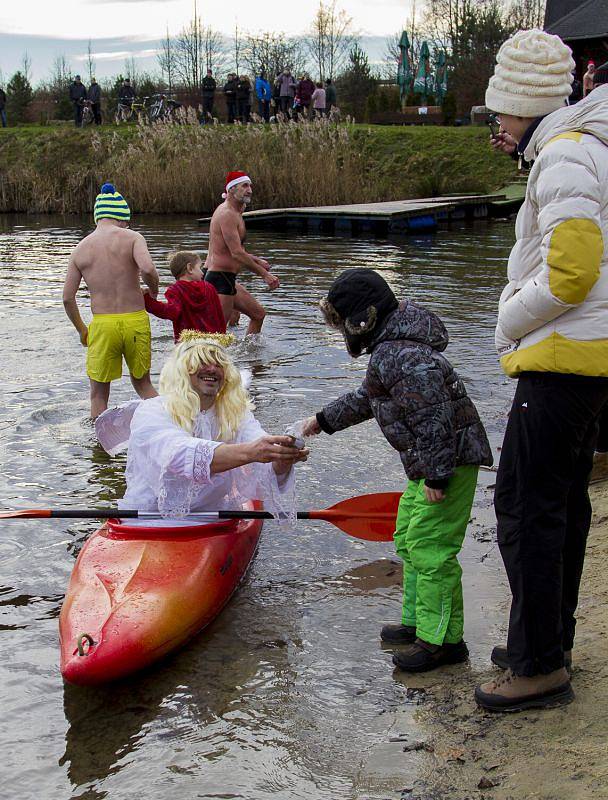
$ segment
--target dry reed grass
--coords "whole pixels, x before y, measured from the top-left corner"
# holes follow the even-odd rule
[[[240,168],[249,172],[254,182],[254,207],[284,207],[382,201],[462,191],[488,191],[507,182],[515,168],[509,159],[497,159],[487,146],[485,131],[454,129],[422,129],[366,128],[324,120],[266,125],[233,126],[188,124],[161,124],[87,130],[67,129],[33,131],[14,129],[0,137],[0,212],[57,213],[90,214],[100,184],[112,180],[137,213],[209,213],[219,204],[227,171]]]
[[[186,126],[170,125],[142,127],[127,149],[110,161],[111,171],[125,194],[137,210],[157,213],[210,211],[219,203],[227,171],[238,169],[245,170],[252,176],[255,207],[306,206],[371,200],[365,160],[360,143],[356,143],[348,127],[313,121],[304,123],[266,126]]]

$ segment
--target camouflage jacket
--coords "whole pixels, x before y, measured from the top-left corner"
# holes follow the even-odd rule
[[[414,480],[425,478],[430,485],[444,486],[456,467],[462,465],[491,465],[493,459],[486,433],[475,406],[468,396],[464,384],[442,353],[449,343],[446,328],[436,315],[410,301],[403,301],[398,309],[389,315],[368,348],[371,355],[365,380],[357,390],[345,394],[323,408],[316,416],[323,430],[330,434],[375,417],[386,439],[399,453],[408,478]]]

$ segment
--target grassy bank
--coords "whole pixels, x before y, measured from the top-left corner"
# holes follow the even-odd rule
[[[485,128],[395,127],[311,124],[303,125],[231,127],[167,126],[153,128],[129,126],[79,130],[69,127],[27,126],[0,130],[0,212],[53,213],[88,213],[101,182],[112,180],[138,213],[200,213],[210,211],[217,205],[227,170],[246,169],[255,181],[255,204],[256,208],[364,202],[430,196],[456,192],[490,192],[505,184],[517,172],[513,160],[491,153]]]

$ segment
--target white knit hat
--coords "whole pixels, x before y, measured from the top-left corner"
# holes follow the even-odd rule
[[[495,112],[519,117],[532,118],[548,114],[563,106],[570,94],[575,66],[570,50],[559,37],[537,29],[518,32],[502,45],[497,56],[497,66],[486,91],[486,107]]]

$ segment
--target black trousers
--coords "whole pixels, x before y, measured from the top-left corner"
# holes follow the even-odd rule
[[[203,94],[202,101],[203,113],[205,116],[208,114],[213,117],[214,94],[208,95]]]
[[[596,450],[600,452],[608,452],[608,406],[605,406],[600,416],[599,423],[599,429],[596,447]]]
[[[83,106],[80,101],[73,101],[74,111],[74,121],[76,127],[82,127]]]
[[[248,123],[250,117],[251,107],[248,99],[238,99],[237,103],[238,105],[238,116],[243,123]]]
[[[588,486],[600,412],[608,399],[608,379],[562,374],[528,372],[520,376],[509,418],[499,464],[495,494],[498,541],[512,594],[507,646],[510,664],[516,674],[529,676],[553,671],[563,666],[563,652],[573,647],[575,628],[575,614],[591,516]]]
[[[227,99],[227,105],[228,123],[230,124],[234,122],[236,118],[237,112],[237,104],[236,99]]]
[[[91,107],[94,117],[94,121],[96,125],[100,125],[102,121],[101,116],[101,103],[92,103]]]

